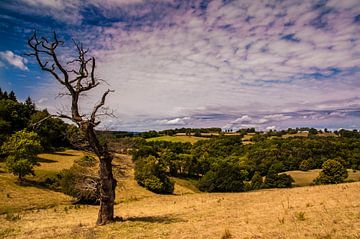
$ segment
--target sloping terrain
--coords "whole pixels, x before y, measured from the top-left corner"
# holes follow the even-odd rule
[[[32,203],[28,200],[32,199],[34,203],[41,200],[53,203],[50,208],[42,207],[2,214],[0,218],[0,238],[177,238],[325,238],[360,238],[360,182],[325,186],[301,187],[302,188],[262,190],[246,193],[199,193],[186,182],[180,181],[176,184],[175,195],[156,195],[138,186],[133,179],[133,166],[129,157],[124,155],[117,155],[115,162],[115,170],[119,183],[117,194],[115,213],[119,218],[117,222],[104,226],[95,226],[98,207],[81,205],[77,206],[71,204],[70,200],[61,198],[66,196],[57,192],[58,197],[49,197],[39,192],[50,193],[56,193],[46,189],[28,186],[26,190],[32,190],[39,197],[28,198],[27,193],[13,194],[11,200],[15,205],[26,197],[27,203]],[[4,182],[3,177],[14,180],[12,176],[2,171],[0,178],[1,183],[10,185],[9,181]],[[51,162],[43,162],[41,168],[50,167]],[[0,207],[4,206],[2,197]],[[7,193],[5,188],[0,194]]]

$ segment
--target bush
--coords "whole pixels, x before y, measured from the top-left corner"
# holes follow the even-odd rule
[[[166,169],[163,163],[157,159],[153,156],[150,156],[146,158],[141,158],[136,161],[135,170],[135,178],[139,185],[142,186],[155,193],[164,194],[171,194],[174,189],[174,184],[169,178],[166,174]]]
[[[99,179],[93,176],[89,172],[89,170],[76,164],[74,164],[70,169],[66,169],[62,171],[59,175],[60,180],[59,181],[60,187],[62,192],[73,197],[77,199],[77,203],[92,204],[99,204],[99,195],[100,195],[98,186],[99,184]]]
[[[93,156],[87,155],[83,157],[78,160],[74,161],[80,166],[85,167],[92,167],[96,165],[97,161]]]
[[[335,160],[326,160],[322,165],[322,170],[317,178],[314,179],[314,183],[317,184],[335,184],[343,182],[348,177],[348,173],[346,169],[341,163]]]
[[[288,188],[292,187],[292,182],[294,182],[293,178],[289,175],[282,173],[284,174],[279,174],[272,171],[268,171],[270,172],[266,175],[263,186],[265,188]]]
[[[256,171],[253,176],[251,180],[251,189],[254,190],[262,188],[263,183],[263,179],[259,172]]]
[[[211,169],[199,180],[198,187],[201,191],[212,192],[238,192],[245,191],[244,180],[247,176],[247,172],[241,169],[238,163],[236,160],[228,159],[224,159],[216,162],[211,165]]]
[[[311,169],[311,166],[309,160],[305,160],[301,161],[301,162],[299,166],[299,169],[302,171],[307,171]]]

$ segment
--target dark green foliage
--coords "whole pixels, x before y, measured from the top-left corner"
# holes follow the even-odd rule
[[[285,174],[279,174],[275,173],[272,171],[273,172],[269,172],[267,176],[265,178],[263,186],[265,188],[288,188],[292,187],[292,182],[294,182],[293,178],[289,175]]]
[[[49,117],[49,113],[45,110],[43,111],[38,111],[33,114],[29,122],[29,127],[34,129],[35,132],[39,135],[43,148],[48,151],[52,150],[60,147],[69,146],[69,142],[67,138],[66,132],[67,126],[61,119]],[[36,126],[33,127],[34,123]],[[42,122],[38,124],[38,122]]]
[[[166,174],[166,170],[164,164],[153,156],[148,156],[150,157],[142,158],[136,161],[135,172],[135,178],[139,185],[144,187],[153,192],[163,194],[171,194],[174,189],[174,183],[170,181],[169,177]]]
[[[161,131],[158,132],[159,136],[163,134],[168,135],[175,135],[179,133],[190,135],[194,134],[196,136],[201,136],[201,133],[212,133],[217,134],[221,133],[221,128],[217,128],[211,127],[213,128],[183,128],[177,129],[179,128],[173,129],[169,129]]]
[[[2,92],[0,88],[0,145],[14,132],[22,130],[26,128],[35,132],[39,135],[42,145],[45,150],[50,150],[54,148],[65,147],[69,145],[66,135],[66,129],[67,125],[60,119],[48,117],[49,114],[46,110],[42,111],[37,111],[35,105],[29,96],[24,103],[18,102],[15,94],[12,90],[9,94],[6,91]],[[42,120],[47,117],[49,118],[43,122]],[[41,122],[41,124],[37,123]]]
[[[238,162],[232,159],[225,159],[223,160],[219,159],[218,161],[212,164],[211,169],[199,180],[198,186],[201,191],[212,192],[240,192],[245,190],[243,180],[247,177],[247,172],[241,169]]]
[[[289,175],[285,174],[279,174],[280,171],[281,173],[281,168],[277,167],[279,166],[275,164],[273,164],[269,169],[264,181],[263,187],[266,188],[287,188],[292,186],[292,182],[294,182],[293,178]]]
[[[196,178],[204,177],[202,183],[211,185],[217,175],[213,170],[219,162],[219,161],[233,159],[237,162],[238,170],[246,170],[249,174],[242,179],[249,182],[247,189],[251,188],[252,177],[256,171],[258,172],[256,176],[258,180],[254,189],[261,187],[290,187],[292,180],[290,176],[280,174],[283,172],[291,170],[307,170],[319,168],[328,159],[335,159],[343,164],[346,168],[360,169],[360,142],[357,138],[351,137],[322,137],[312,136],[309,138],[289,138],[285,139],[281,138],[268,139],[265,134],[258,134],[264,138],[252,145],[243,145],[239,136],[221,136],[205,140],[199,141],[194,144],[175,143],[162,141],[152,142],[143,142],[137,145],[132,157],[136,160],[147,157],[151,155],[158,159],[160,159],[165,166],[167,173],[172,176],[182,176]],[[266,183],[261,186],[259,175],[266,176]],[[288,129],[285,133],[293,133],[298,130]],[[300,130],[310,130],[307,127]]]
[[[307,160],[305,160],[301,161],[300,166],[299,164],[299,169],[303,171],[307,171],[311,169],[311,164],[309,163],[313,160],[311,159]]]
[[[66,137],[71,147],[75,149],[85,149],[87,146],[84,133],[78,127],[74,125],[67,125],[66,132],[65,130]]]
[[[77,203],[92,204],[99,204],[99,179],[92,175],[91,171],[87,168],[79,165],[80,164],[75,164],[69,169],[63,170],[59,175],[59,184],[62,192],[73,197],[77,199]]]
[[[251,180],[251,189],[254,190],[261,189],[263,186],[263,179],[259,172],[256,171],[253,176]]]
[[[328,160],[324,162],[322,166],[322,170],[319,175],[314,181],[315,184],[335,184],[343,182],[348,177],[348,173],[347,171],[339,161],[333,160]]]
[[[29,119],[31,115],[29,108],[25,105],[9,99],[2,99],[0,102],[0,143],[4,141],[8,136],[17,131],[24,129],[27,125]]]
[[[6,165],[9,171],[20,178],[18,179],[23,181],[23,177],[29,174],[34,175],[33,167],[38,164],[38,158],[36,157],[37,153],[40,153],[42,149],[39,138],[37,134],[33,132],[27,132],[26,130],[22,130],[15,133],[2,145],[1,150],[6,156]]]
[[[341,137],[348,138],[360,139],[360,132],[357,130],[356,129],[352,130],[348,130],[340,129],[338,133]]]

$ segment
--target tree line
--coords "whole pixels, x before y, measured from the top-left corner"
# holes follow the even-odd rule
[[[140,173],[147,170],[145,166],[152,162],[152,167],[158,165],[162,172],[169,176],[193,178],[197,181],[198,188],[203,191],[246,191],[260,188],[291,187],[293,179],[283,172],[293,170],[306,170],[322,168],[324,163],[329,160],[337,161],[345,168],[351,168],[355,170],[360,170],[360,142],[357,131],[350,131],[354,133],[338,137],[324,137],[314,136],[306,138],[302,137],[286,138],[276,138],[266,137],[251,145],[243,145],[241,136],[223,136],[199,141],[192,145],[188,143],[175,143],[163,141],[154,141],[150,142],[142,141],[132,153],[135,162]],[[142,177],[140,184],[145,185]],[[147,161],[146,165],[142,161]]]
[[[26,129],[26,130],[35,132],[39,137],[42,146],[45,151],[50,151],[60,147],[68,147],[70,143],[67,136],[67,132],[69,125],[60,119],[49,117],[50,115],[46,109],[42,110],[38,110],[32,99],[29,97],[23,102],[18,101],[16,96],[13,90],[9,93],[0,89],[0,146],[13,134],[18,131]]]

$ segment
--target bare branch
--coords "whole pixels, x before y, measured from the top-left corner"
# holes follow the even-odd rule
[[[32,124],[30,126],[33,130],[40,126],[44,121],[48,120],[48,119],[53,117],[53,115],[50,115],[40,120],[39,121]]]
[[[101,99],[100,103],[95,106],[91,114],[90,122],[95,123],[96,115],[97,111],[105,104],[106,96],[111,92],[115,92],[112,90],[108,89],[103,95]]]
[[[86,140],[93,151],[98,156],[100,165],[99,172],[99,189],[101,205],[98,216],[97,224],[105,224],[113,221],[115,196],[116,181],[113,176],[112,171],[112,162],[113,158],[106,145],[101,143],[96,135],[95,127],[101,122],[95,119],[98,111],[105,103],[106,97],[111,91],[110,89],[103,93],[101,100],[98,104],[96,104],[88,118],[83,114],[79,114],[79,98],[87,91],[98,86],[101,80],[95,78],[95,69],[96,65],[95,58],[87,58],[88,49],[84,50],[82,44],[77,43],[73,40],[77,50],[78,58],[68,62],[65,66],[71,64],[77,65],[78,69],[66,69],[59,60],[56,50],[59,45],[64,45],[63,41],[58,40],[56,33],[54,32],[52,41],[45,38],[38,39],[35,31],[28,41],[28,44],[33,51],[27,56],[34,56],[42,70],[49,72],[53,75],[55,79],[67,89],[68,93],[71,97],[71,116],[59,113],[57,115],[48,117],[57,117],[70,120],[78,125]],[[92,180],[88,182],[88,189],[94,189],[95,184]]]

